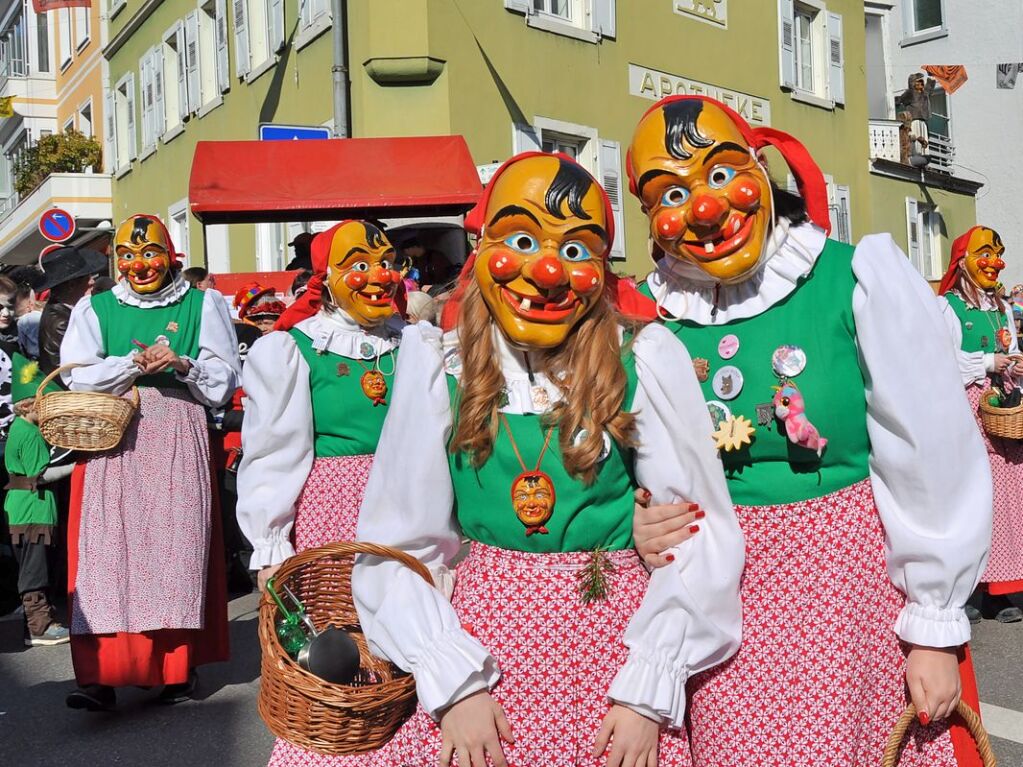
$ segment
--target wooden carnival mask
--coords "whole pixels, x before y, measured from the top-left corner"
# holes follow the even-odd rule
[[[393,299],[401,280],[400,273],[394,269],[394,250],[383,232],[371,223],[360,221],[349,221],[338,227],[333,236],[327,258],[327,271],[326,284],[335,303],[363,327],[376,327],[388,320],[394,312]]]
[[[176,255],[164,224],[155,215],[139,214],[130,217],[119,225],[114,235],[114,247],[118,270],[132,289],[138,294],[152,294],[164,288],[169,280],[172,268],[177,265]]]
[[[999,283],[999,275],[1006,265],[1002,257],[1005,249],[1000,236],[992,229],[985,227],[976,227],[970,235],[964,259],[964,268],[970,280],[982,290],[991,290],[997,287]]]
[[[772,220],[773,206],[769,179],[739,127],[724,110],[712,102],[688,99],[668,102],[648,113],[637,126],[629,152],[630,175],[644,212],[649,217],[651,235],[666,255],[695,265],[718,282],[738,283],[752,275],[761,261]]]
[[[574,327],[601,298],[605,280],[604,257],[609,246],[608,224],[602,194],[595,180],[577,164],[557,156],[536,154],[511,163],[494,180],[484,214],[484,223],[473,273],[493,318],[511,343],[523,348],[554,348],[563,343]]]
[[[523,472],[514,480],[511,491],[513,504],[517,517],[525,525],[527,537],[535,533],[548,534],[545,525],[552,517],[556,499],[553,482],[547,474],[539,470]]]

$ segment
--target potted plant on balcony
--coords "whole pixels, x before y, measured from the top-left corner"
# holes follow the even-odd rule
[[[103,152],[98,141],[72,129],[60,134],[43,135],[19,157],[15,165],[15,187],[21,197],[28,195],[52,173],[81,173],[91,167],[99,166]]]

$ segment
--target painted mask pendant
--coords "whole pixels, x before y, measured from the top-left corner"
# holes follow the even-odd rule
[[[527,537],[537,533],[548,534],[549,532],[545,525],[552,518],[556,497],[553,482],[550,476],[541,470],[521,472],[514,480],[511,487],[511,498],[516,515],[525,527],[525,533]]]
[[[388,388],[386,380],[383,374],[377,370],[365,371],[360,380],[360,382],[364,395],[372,401],[374,406],[381,405],[386,405],[386,397],[388,392]]]
[[[997,331],[996,337],[999,350],[1004,353],[1008,351],[1010,347],[1012,339],[1012,335],[1009,329],[1004,326]]]

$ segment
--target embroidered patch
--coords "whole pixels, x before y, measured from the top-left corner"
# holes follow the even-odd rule
[[[166,327],[166,332],[178,332],[179,328],[179,323],[175,321],[170,321]]]
[[[351,370],[349,364],[342,362],[337,364],[337,376],[342,377],[350,375]]]

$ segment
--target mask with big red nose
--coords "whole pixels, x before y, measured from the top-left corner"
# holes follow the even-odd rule
[[[965,269],[970,280],[982,290],[994,290],[999,284],[999,275],[1006,265],[1002,257],[1005,249],[1001,239],[997,232],[990,228],[978,226],[970,234],[965,256]]]
[[[137,214],[128,218],[118,226],[114,238],[114,247],[118,270],[132,290],[140,294],[152,294],[164,288],[170,280],[171,272],[179,263],[167,230],[160,219],[155,215]]]
[[[509,342],[521,348],[544,349],[558,347],[602,297],[605,280],[605,258],[611,239],[606,204],[597,182],[580,166],[563,156],[530,154],[507,164],[493,181],[482,212],[484,225],[472,272],[488,309]]]
[[[394,250],[384,233],[371,223],[360,221],[348,221],[334,230],[327,256],[327,271],[326,284],[335,303],[363,327],[377,327],[391,317],[395,310],[393,301],[402,277],[394,267]]]

